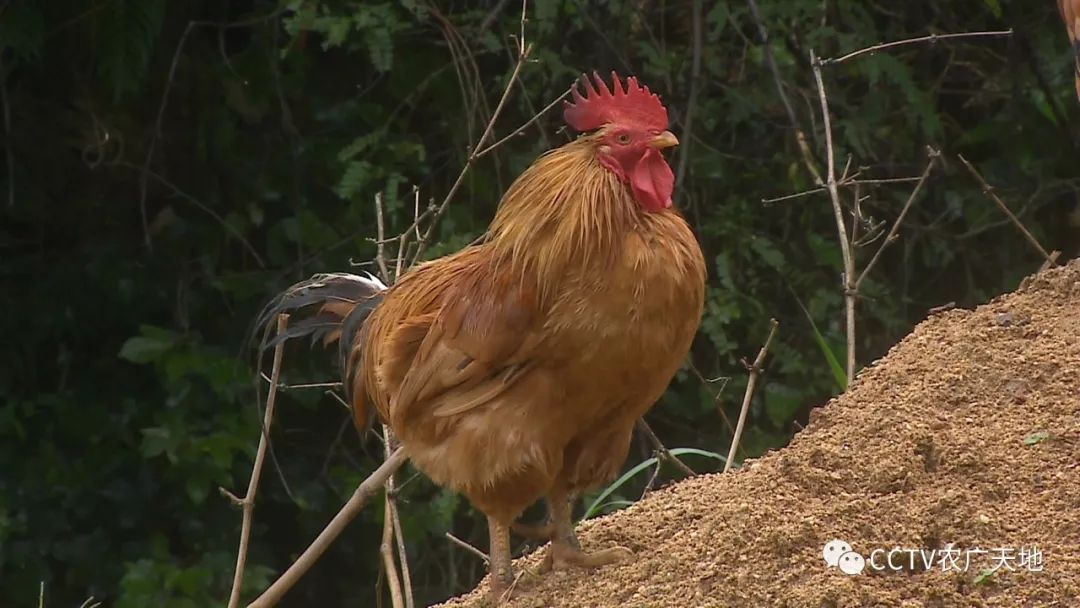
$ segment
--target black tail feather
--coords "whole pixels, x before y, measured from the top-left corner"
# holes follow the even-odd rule
[[[363,323],[382,299],[381,293],[387,287],[372,275],[363,276],[342,273],[338,274],[318,274],[287,289],[268,303],[257,316],[256,327],[265,328],[281,314],[288,313],[298,319],[291,321],[285,331],[262,342],[259,352],[264,352],[280,343],[294,338],[309,337],[313,344],[336,330],[342,330],[339,339],[339,361],[343,377],[347,375],[348,355]],[[350,378],[344,378],[344,385],[347,393]],[[323,305],[345,304],[327,309]],[[304,316],[309,308],[314,312],[308,316]]]

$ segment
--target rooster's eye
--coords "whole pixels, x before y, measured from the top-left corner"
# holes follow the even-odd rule
[[[630,143],[631,139],[630,135],[625,133],[621,133],[616,136],[617,143],[624,145]]]

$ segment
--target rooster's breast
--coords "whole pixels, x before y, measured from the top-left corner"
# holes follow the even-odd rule
[[[701,318],[704,295],[704,263],[700,248],[684,220],[673,212],[653,214],[641,225],[625,234],[618,255],[602,268],[592,268],[570,277],[560,299],[554,306],[548,321],[551,329],[565,347],[567,390],[573,402],[567,405],[586,418],[611,418],[615,409],[635,419],[656,401],[685,358]]]

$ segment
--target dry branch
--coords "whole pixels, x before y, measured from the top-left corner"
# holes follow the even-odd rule
[[[180,58],[185,45],[191,34],[198,27],[216,26],[221,30],[233,28],[241,28],[273,20],[285,12],[286,8],[279,8],[268,14],[232,22],[189,21],[182,34],[173,53],[161,101],[157,110],[154,127],[144,160],[141,166],[142,171],[139,182],[139,206],[145,244],[148,250],[152,250],[152,245],[147,210],[148,180],[157,144],[163,133],[164,118],[175,79]]]
[[[862,55],[874,53],[883,50],[894,48],[900,46],[926,42],[935,43],[940,40],[963,38],[980,37],[1009,36],[1013,34],[1012,28],[1002,31],[986,31],[940,34],[932,34],[925,36],[879,44],[854,51],[837,58],[830,58],[821,60],[822,65],[838,64]]]
[[[448,540],[480,558],[485,564],[489,564],[489,558],[487,554],[473,546],[458,538],[449,532],[446,532],[445,535]]]
[[[480,138],[473,147],[466,160],[465,164],[441,203],[436,208],[431,221],[423,235],[419,240],[417,249],[412,258],[410,265],[414,265],[420,258],[425,248],[430,241],[439,220],[446,210],[457,191],[463,183],[466,176],[479,157],[482,147],[492,134],[496,122],[503,110],[509,98],[512,89],[531,53],[532,45],[526,42],[525,33],[525,26],[527,11],[527,0],[523,0],[521,18],[521,32],[518,38],[518,57],[512,72],[500,99],[487,124]]]
[[[270,384],[261,429],[260,438],[247,490],[243,499],[238,498],[223,488],[218,489],[242,509],[242,524],[235,570],[228,608],[236,608],[239,603],[251,533],[254,505],[268,444],[269,430],[272,423],[279,383],[280,373],[283,355],[284,341],[277,343],[274,351]],[[282,314],[277,317],[277,335],[284,333],[288,323],[288,315]]]
[[[969,161],[961,155],[957,155],[960,160],[979,183],[984,193],[1006,214],[1009,219],[1025,237],[1028,242],[1035,248],[1044,259],[1044,267],[1050,267],[1055,263],[1060,252],[1048,253],[1033,235],[995,192],[993,188]]]
[[[827,159],[826,170],[827,180],[825,184],[831,199],[840,244],[844,268],[843,278],[847,347],[845,371],[849,379],[853,376],[855,364],[855,307],[857,294],[855,284],[855,265],[851,245],[848,241],[848,232],[844,218],[835,175],[835,154],[828,100],[822,77],[821,64],[811,50],[812,67],[824,123]]]
[[[940,152],[932,148],[928,148],[929,160],[925,169],[881,245],[856,279],[854,287],[857,291],[865,278],[877,262],[885,248],[895,239],[902,221],[922,190],[940,156]],[[853,226],[852,242],[857,242]],[[859,225],[856,218],[855,226]]]
[[[657,453],[660,460],[669,462],[675,466],[688,476],[693,476],[697,474],[687,465],[670,452],[670,450],[666,447],[644,419],[640,417],[637,422],[637,426],[653,445]]]
[[[404,604],[401,581],[394,558],[393,527],[390,515],[392,510],[392,501],[389,493],[384,493],[384,516],[383,529],[380,546],[380,553],[382,557],[384,569],[388,583],[393,608],[404,608]],[[386,483],[390,484],[389,477]]]
[[[919,177],[882,178],[878,179],[857,179],[852,177],[838,182],[838,187],[847,187],[851,186],[858,187],[864,185],[879,185],[918,182],[923,178]],[[760,202],[767,205],[806,197],[810,195],[822,192],[827,192],[826,186],[820,186],[814,188],[791,194],[770,198],[762,198]]]
[[[770,319],[771,327],[766,340],[753,362],[749,367],[749,377],[735,431],[724,467],[724,472],[729,471],[733,464],[747,417],[749,406],[753,396],[757,380],[761,373],[763,364],[769,348],[778,330],[778,322],[774,319]]]
[[[247,607],[250,608],[268,608],[277,604],[288,590],[292,588],[303,574],[307,572],[315,562],[358,514],[370,499],[384,485],[387,478],[403,465],[409,457],[403,448],[399,448],[367,478],[360,485],[338,513],[299,558],[260,596]]]

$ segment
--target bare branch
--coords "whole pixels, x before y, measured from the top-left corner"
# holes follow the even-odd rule
[[[940,152],[929,147],[929,161],[920,179],[911,193],[882,243],[869,262],[862,270],[855,282],[855,289],[858,290],[862,282],[877,262],[885,249],[896,237],[902,221],[922,190],[928,178],[940,156]],[[853,234],[853,243],[855,241]]]
[[[758,378],[761,373],[763,364],[769,348],[778,330],[778,322],[774,319],[770,319],[771,327],[765,342],[754,361],[749,367],[749,377],[735,431],[724,467],[724,472],[729,471],[733,464],[744,427],[749,408]]]
[[[985,31],[941,34],[937,34],[879,44],[848,53],[838,58],[830,58],[821,60],[821,65],[829,65],[841,63],[864,54],[875,53],[882,50],[889,49],[901,46],[926,42],[935,43],[940,40],[964,38],[981,37],[1012,36],[1013,32],[1012,28],[1001,31]]]
[[[825,184],[831,199],[844,266],[843,284],[844,288],[847,345],[846,374],[849,379],[853,376],[855,364],[855,302],[857,294],[855,288],[855,265],[844,217],[835,175],[835,156],[831,123],[828,101],[821,73],[821,63],[811,50],[811,61],[825,127],[827,162],[827,180]]]
[[[439,220],[443,215],[461,186],[473,165],[480,156],[477,152],[491,134],[491,130],[510,97],[510,91],[521,72],[532,48],[530,43],[517,58],[517,62],[499,101],[483,134],[476,144],[454,182],[442,203],[435,208],[435,213],[421,239],[409,267],[415,265],[430,241]]]
[[[385,225],[382,192],[376,192],[374,202],[376,210],[377,230],[377,239],[376,244],[377,248],[376,263],[379,269],[380,277],[385,284],[389,284],[391,279],[389,274],[385,257]]]
[[[546,106],[538,112],[527,121],[509,134],[477,153],[476,157],[480,158],[497,148],[510,139],[522,133],[565,98],[573,90],[570,86]]]
[[[449,532],[446,532],[445,535],[448,540],[483,560],[485,564],[489,564],[489,558],[487,554],[473,546],[458,538]]]
[[[392,500],[389,493],[384,493],[384,516],[382,538],[380,546],[380,553],[382,557],[384,569],[388,583],[393,608],[404,608],[401,583],[396,563],[394,559],[393,526],[391,518]]]
[[[188,202],[214,218],[221,226],[235,237],[252,256],[261,268],[266,268],[265,262],[254,247],[235,226],[228,222],[213,209],[190,194],[184,191],[161,175],[149,169],[144,169],[125,161],[114,161],[112,165],[136,170],[141,172],[140,179],[152,178],[161,185],[173,192],[174,195]]]
[[[697,473],[671,453],[669,449],[663,444],[655,433],[643,418],[639,418],[637,422],[638,429],[650,440],[658,454],[659,458],[672,464],[687,476],[693,476]]]
[[[223,488],[219,489],[235,504],[239,504],[242,510],[242,524],[235,570],[228,608],[236,608],[239,604],[251,532],[254,505],[267,448],[269,432],[273,418],[283,355],[284,341],[277,343],[274,351],[270,383],[259,442],[247,490],[243,499],[239,499],[234,495]],[[277,334],[281,335],[288,327],[288,314],[280,314],[277,320]]]
[[[690,148],[693,138],[692,134],[698,95],[702,61],[703,27],[703,4],[702,0],[693,0],[691,9],[692,21],[692,50],[690,84],[688,99],[683,121],[683,128],[684,142],[679,152],[676,185],[682,186],[688,164]]]
[[[510,98],[510,93],[527,62],[532,49],[532,44],[525,41],[525,24],[527,20],[528,8],[528,0],[522,0],[522,25],[521,34],[517,38],[517,62],[503,91],[498,104],[484,128],[484,134],[477,140],[464,164],[442,203],[436,207],[427,230],[423,233],[409,266],[414,266],[423,253],[423,249],[427,247],[438,223],[438,219],[442,217],[454,196],[464,182],[465,176],[480,157],[480,151],[495,128],[495,124]]]
[[[957,156],[981,186],[983,193],[989,197],[1007,216],[1014,225],[1018,228],[1028,241],[1039,253],[1044,259],[1047,266],[1052,266],[1056,260],[1056,256],[1051,256],[1042,246],[1034,236],[1023,224],[998,195],[994,191],[992,187],[969,161],[961,155]]]
[[[408,560],[402,528],[396,502],[396,500],[391,500],[391,519],[394,531],[402,574],[402,582],[405,594],[405,600],[406,608],[415,608],[415,600],[412,588],[411,573]]]
[[[838,182],[838,187],[856,187],[866,185],[880,185],[919,182],[922,177],[902,177],[900,178],[862,179],[857,179],[851,178]],[[806,190],[799,192],[772,198],[763,198],[760,202],[767,205],[805,197],[814,194],[822,192],[827,192],[827,187],[820,186],[815,188]]]
[[[797,133],[801,134],[795,113],[786,93],[771,46],[768,32],[761,15],[756,0],[747,0],[748,5],[759,34],[766,61],[772,75],[776,89],[785,109],[792,127]]]
[[[411,587],[411,578],[395,500],[396,491],[395,484],[395,475],[391,474],[384,483],[385,493],[385,506],[382,543],[380,549],[389,581],[392,599],[395,603],[393,608],[414,608],[414,602]],[[385,452],[387,458],[391,455],[396,442],[393,430],[386,424],[382,424],[383,434],[382,438]],[[393,540],[397,536],[398,562],[400,566],[400,577],[397,563],[394,559],[394,547]]]
[[[299,558],[260,596],[247,607],[250,608],[268,608],[276,605],[281,599],[311,567],[345,528],[360,512],[368,501],[383,485],[388,477],[401,467],[408,458],[405,448],[399,448],[387,460],[362,482],[344,506]]]
[[[148,218],[146,209],[149,171],[156,151],[156,146],[162,135],[165,114],[182,52],[191,33],[198,27],[214,26],[222,29],[252,26],[274,19],[288,9],[280,8],[269,14],[231,22],[190,21],[183,31],[172,56],[161,101],[158,108],[153,131],[141,169],[139,184],[139,205],[145,244],[148,249],[152,249]]]

